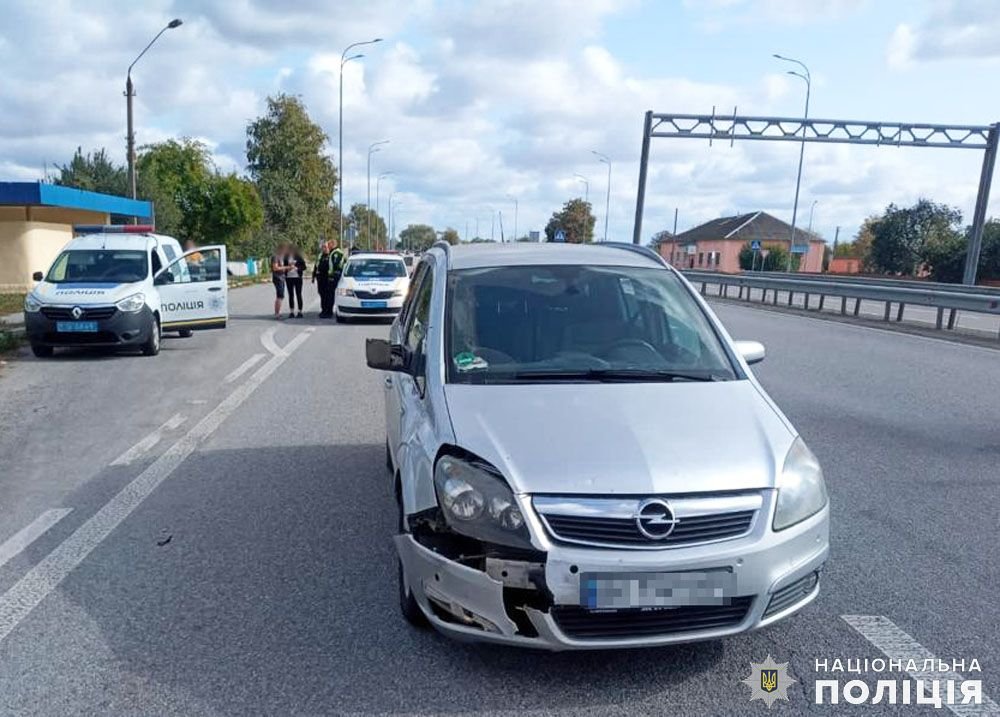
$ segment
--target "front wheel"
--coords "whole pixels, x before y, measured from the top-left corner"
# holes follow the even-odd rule
[[[180,338],[190,338],[193,334],[193,330],[189,329],[182,329],[178,331]]]
[[[143,345],[141,351],[144,356],[155,356],[160,352],[161,330],[159,319],[154,316],[150,327],[149,336]]]
[[[54,352],[54,347],[31,343],[31,349],[34,355],[39,358],[45,358],[52,357]]]

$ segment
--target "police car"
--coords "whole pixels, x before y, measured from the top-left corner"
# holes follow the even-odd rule
[[[224,245],[207,246],[184,252],[176,239],[154,233],[152,225],[78,226],[73,227],[75,236],[65,247],[44,275],[37,271],[33,277],[38,283],[26,297],[24,307],[26,332],[35,356],[50,357],[56,347],[98,346],[120,348],[135,347],[148,356],[159,354],[162,331],[177,331],[184,337],[199,329],[225,328],[228,320],[226,250]]]
[[[354,318],[394,318],[400,311],[409,288],[409,278],[406,265],[402,256],[393,253],[359,252],[350,255],[337,286],[334,309],[335,318],[339,323]]]

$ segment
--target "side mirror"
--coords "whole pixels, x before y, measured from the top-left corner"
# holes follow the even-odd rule
[[[765,347],[760,342],[754,341],[735,341],[735,347],[738,352],[746,362],[750,365],[762,362],[766,356]]]
[[[401,345],[393,344],[383,339],[366,339],[366,361],[369,368],[387,371],[407,372],[408,368],[405,356],[405,350]]]
[[[37,282],[39,282],[43,281],[44,277],[43,273],[39,271],[37,271],[32,274],[32,279]]]
[[[170,270],[165,270],[156,276],[154,280],[154,285],[162,285],[174,282],[174,276]]]

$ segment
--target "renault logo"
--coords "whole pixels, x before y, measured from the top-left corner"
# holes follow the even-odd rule
[[[664,500],[657,498],[651,498],[645,500],[640,504],[635,517],[637,527],[640,533],[651,540],[662,540],[668,537],[673,531],[678,521],[668,503]]]
[[[79,320],[83,316],[84,312],[79,306],[74,306],[71,311],[73,318]]]

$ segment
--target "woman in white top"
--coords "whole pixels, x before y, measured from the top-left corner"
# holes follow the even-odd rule
[[[290,312],[288,318],[303,318],[303,300],[302,296],[303,278],[306,272],[307,265],[298,248],[293,246],[285,258],[284,263],[288,268],[285,274],[285,280],[288,291],[288,296]],[[298,308],[296,314],[296,304]]]

